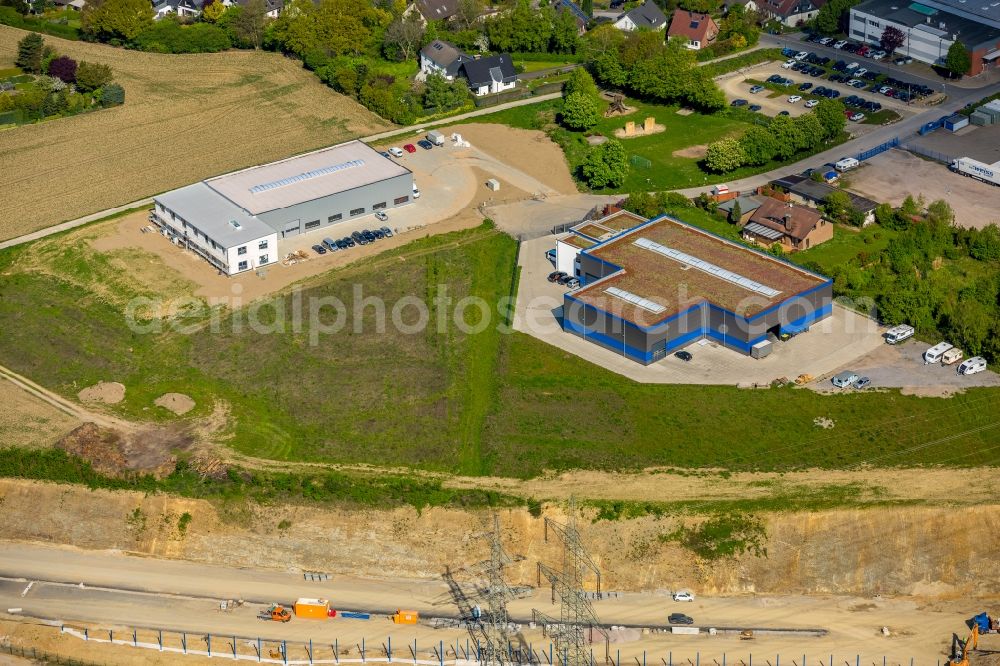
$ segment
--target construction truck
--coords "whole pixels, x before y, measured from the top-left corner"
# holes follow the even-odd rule
[[[946,664],[946,666],[969,666],[969,651],[977,649],[978,645],[979,625],[973,622],[972,631],[969,637],[961,646],[961,652],[959,653],[957,643],[959,643],[957,636],[953,636],[953,645],[952,658]]]
[[[291,613],[281,605],[272,603],[269,607],[261,612],[257,617],[262,620],[282,622],[289,622],[291,619]]]

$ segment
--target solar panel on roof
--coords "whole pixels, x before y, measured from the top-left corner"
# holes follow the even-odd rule
[[[351,168],[362,166],[366,163],[363,159],[350,160],[350,161],[324,167],[281,179],[260,184],[251,187],[249,191],[253,194],[256,194],[321,176]]]
[[[704,260],[697,258],[680,251],[645,238],[641,237],[634,241],[635,245],[675,260],[687,266],[693,267],[749,290],[773,298],[779,295],[781,291],[768,287],[748,278],[722,268]]]
[[[604,290],[611,295],[637,306],[657,314],[661,313],[667,309],[663,306],[648,299],[639,296],[630,292],[614,287],[609,287]]]

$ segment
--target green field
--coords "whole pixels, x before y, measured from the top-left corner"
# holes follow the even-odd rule
[[[550,468],[633,469],[651,465],[779,470],[812,467],[840,468],[870,461],[876,465],[955,464],[1000,464],[1000,429],[984,429],[1000,411],[1000,390],[974,389],[948,400],[902,396],[896,390],[828,396],[791,388],[753,391],[725,387],[644,385],[635,383],[525,335],[497,331],[501,316],[481,333],[462,332],[446,308],[434,305],[436,296],[478,296],[492,305],[511,292],[516,244],[487,226],[474,230],[421,239],[386,254],[313,279],[300,291],[303,304],[312,296],[340,298],[349,305],[356,286],[390,305],[405,295],[429,304],[430,327],[418,333],[400,333],[391,323],[379,334],[374,306],[337,333],[319,335],[318,327],[253,332],[247,310],[225,313],[214,333],[208,312],[189,311],[177,322],[192,325],[193,332],[132,333],[122,318],[123,302],[139,293],[117,280],[105,260],[57,237],[0,253],[0,362],[69,398],[96,381],[119,381],[127,386],[126,400],[114,409],[131,418],[169,420],[173,416],[152,406],[153,399],[167,391],[186,393],[198,401],[197,415],[206,415],[217,401],[228,405],[233,426],[227,443],[243,453],[276,459],[396,465],[468,474],[537,475]],[[287,298],[257,310],[255,318],[267,327],[280,311],[290,323],[295,301]],[[833,418],[835,430],[817,428],[816,417]],[[818,262],[841,260],[832,251]],[[449,315],[438,328],[438,313]]]
[[[740,136],[749,124],[767,121],[758,114],[739,109],[727,109],[718,113],[682,115],[678,113],[679,107],[654,104],[629,99],[625,102],[636,110],[627,116],[604,118],[587,134],[599,134],[610,138],[629,121],[634,121],[638,127],[649,116],[666,129],[654,135],[621,139],[630,157],[631,164],[625,183],[619,188],[599,191],[603,193],[665,190],[702,186],[742,178],[779,167],[785,162],[773,161],[758,167],[744,167],[725,174],[715,174],[701,169],[701,157],[687,157],[673,153],[686,149],[696,149],[728,136]],[[538,104],[518,107],[474,118],[467,122],[499,123],[519,128],[543,130],[562,147],[575,178],[590,146],[584,133],[567,130],[555,123],[562,101],[555,100]],[[796,161],[805,158],[808,153],[801,153],[791,158]],[[820,147],[818,151],[827,150],[831,143]]]

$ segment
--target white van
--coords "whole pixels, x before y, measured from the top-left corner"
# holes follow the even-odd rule
[[[944,353],[942,357],[942,365],[950,365],[955,363],[962,359],[963,355],[962,351],[956,347],[953,348]]]
[[[978,373],[986,370],[987,364],[985,358],[976,356],[968,359],[961,363],[958,368],[958,373],[962,375],[969,375]]]
[[[854,371],[844,371],[832,377],[832,383],[839,388],[846,388],[858,381],[859,377]]]
[[[885,335],[885,339],[888,344],[897,344],[900,342],[913,336],[915,332],[913,327],[908,325],[903,324],[890,328]]]
[[[412,185],[412,199],[416,199],[420,198],[420,191],[418,188],[416,183],[414,182]]]
[[[848,157],[849,158],[844,158],[838,161],[834,164],[834,168],[839,172],[845,172],[856,168],[861,164],[857,159]]]
[[[940,362],[945,352],[953,348],[953,345],[947,342],[941,342],[925,351],[924,356],[925,364],[931,364]]]

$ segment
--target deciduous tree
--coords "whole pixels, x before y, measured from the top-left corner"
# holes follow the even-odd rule
[[[880,45],[891,57],[895,50],[904,44],[906,40],[906,35],[900,30],[893,26],[886,26],[880,38]]]
[[[774,158],[777,151],[777,145],[774,135],[765,127],[755,125],[748,128],[740,139],[742,149],[747,164],[757,166],[765,164]]]
[[[565,97],[561,117],[561,121],[567,128],[575,130],[587,130],[596,125],[600,118],[599,106],[596,97],[580,92],[574,92]]]
[[[628,172],[628,163],[627,154],[624,147],[619,141],[611,140],[591,149],[584,162],[581,169],[583,177],[592,188],[597,189],[608,187],[619,187],[624,181]]]
[[[971,67],[971,57],[967,49],[961,41],[955,41],[948,50],[945,63],[947,69],[956,75],[961,76],[967,74]]]
[[[574,92],[578,92],[591,97],[597,98],[600,95],[598,89],[592,77],[586,69],[582,67],[578,67],[571,72],[563,87],[563,96],[567,97]]]
[[[90,92],[95,90],[108,83],[112,80],[112,70],[108,65],[93,63],[83,61],[78,64],[76,71],[76,84],[78,89],[82,92]]]
[[[397,18],[389,25],[384,34],[383,43],[383,51],[387,56],[400,61],[407,61],[413,58],[422,41],[425,29],[420,17],[416,11],[412,11]]]
[[[76,79],[76,74],[78,67],[77,62],[68,56],[61,56],[54,59],[49,63],[48,72],[49,75],[66,83],[73,83]]]
[[[209,23],[216,23],[226,11],[227,7],[221,2],[217,0],[207,0],[202,9],[202,18]]]
[[[154,15],[151,3],[147,0],[95,0],[86,4],[83,10],[81,20],[84,32],[100,39],[114,39],[130,41],[152,25]]]
[[[845,106],[838,100],[832,100],[826,99],[820,101],[819,105],[815,107],[813,112],[823,129],[823,138],[829,140],[837,137],[842,133],[846,124],[846,118],[844,114]]]
[[[735,170],[744,164],[746,159],[738,139],[728,137],[712,143],[708,147],[706,151],[705,164],[709,170],[719,173],[724,173]]]

